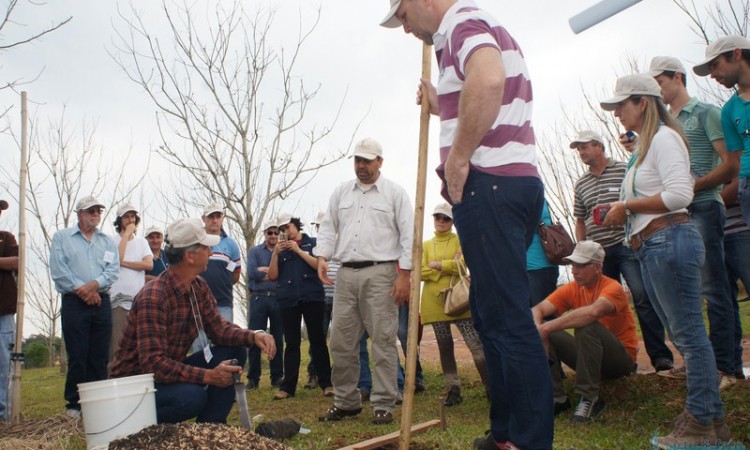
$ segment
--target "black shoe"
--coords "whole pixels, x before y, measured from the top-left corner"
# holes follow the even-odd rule
[[[278,387],[282,384],[283,380],[283,377],[277,377],[279,378],[272,379],[271,382],[272,387]]]
[[[304,386],[305,389],[316,389],[319,385],[319,381],[317,375],[309,375],[308,381],[307,382]]]
[[[383,410],[379,410],[375,409],[373,413],[372,420],[371,418],[371,423],[376,425],[389,424],[393,422],[393,413]]]
[[[563,402],[559,402],[555,401],[554,404],[554,415],[556,416],[559,414],[572,408],[572,404],[570,403],[569,399],[567,399]]]
[[[423,381],[419,380],[418,379],[415,383],[415,385],[414,392],[417,393],[424,392],[426,389],[424,384]]]
[[[668,359],[664,358],[661,358],[656,360],[654,364],[654,368],[656,372],[671,370],[674,366],[672,361]]]
[[[463,399],[461,393],[460,386],[452,386],[449,390],[447,395],[444,401],[444,406],[452,406],[457,405],[461,403]]]
[[[576,423],[586,423],[590,422],[601,413],[605,406],[604,401],[600,398],[593,399],[588,399],[581,397],[580,401],[571,419],[571,422]]]
[[[256,380],[248,379],[247,383],[246,384],[246,389],[249,390],[253,390],[258,388],[259,382],[260,381]]]
[[[346,417],[352,417],[358,415],[362,410],[362,408],[358,408],[353,410],[347,410],[339,408],[334,405],[332,405],[323,416],[319,416],[319,421],[323,422],[334,421],[339,421]]]
[[[479,450],[496,450],[499,448],[491,434],[492,433],[488,431],[485,436],[475,439],[473,443],[473,448]]]

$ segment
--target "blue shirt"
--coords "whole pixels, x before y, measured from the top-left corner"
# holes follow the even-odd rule
[[[730,152],[737,151],[743,151],[740,161],[740,167],[739,178],[750,178],[750,102],[745,101],[735,93],[727,102],[722,109],[721,116],[721,120],[726,146],[726,150]]]
[[[211,247],[213,252],[209,260],[207,270],[201,275],[207,282],[213,295],[216,298],[218,306],[233,307],[233,273],[241,271],[241,256],[239,247],[235,240],[228,236],[222,229],[220,234],[221,238],[218,245]]]
[[[54,234],[50,250],[50,272],[57,291],[62,294],[72,293],[86,283],[95,280],[99,283],[100,291],[106,290],[117,280],[119,273],[119,252],[112,239],[97,229],[94,232],[90,241],[83,235],[78,225],[58,231]]]
[[[556,266],[548,261],[544,252],[538,232],[535,231],[532,242],[527,251],[527,270],[535,270],[547,268],[555,268]],[[546,200],[543,205],[543,209],[540,221],[547,225],[553,225]]]
[[[153,258],[153,266],[152,270],[144,272],[147,275],[156,277],[165,271],[168,266],[169,265],[164,252],[162,249],[158,258]]]
[[[268,273],[259,271],[257,267],[269,267],[273,251],[267,248],[266,242],[251,248],[248,253],[248,288],[251,293],[255,291],[276,291],[276,285],[275,281],[263,280]]]

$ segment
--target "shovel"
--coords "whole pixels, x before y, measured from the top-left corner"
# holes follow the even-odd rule
[[[245,385],[241,380],[241,376],[240,372],[234,372],[233,375],[234,386],[236,398],[240,415],[240,421],[242,426],[248,430],[252,430],[252,425],[248,409]],[[231,360],[231,365],[237,365],[240,363],[235,359]]]

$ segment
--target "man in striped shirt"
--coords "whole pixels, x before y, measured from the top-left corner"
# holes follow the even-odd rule
[[[547,358],[528,306],[529,288],[526,272],[526,252],[540,218],[544,199],[543,185],[537,171],[535,141],[532,123],[532,89],[521,48],[497,20],[468,0],[390,0],[391,7],[381,25],[394,28],[399,26],[427,44],[434,44],[440,74],[436,90],[427,79],[421,82],[427,89],[431,113],[440,115],[441,126],[439,175],[443,181],[443,195],[453,206],[454,220],[472,276],[471,308],[473,321],[483,343],[489,372],[490,433],[474,442],[474,448],[485,449],[505,448],[550,449],[553,437],[553,400]]]
[[[720,109],[716,106],[701,102],[689,95],[686,88],[686,72],[681,62],[674,57],[658,56],[651,61],[649,73],[660,85],[664,102],[669,105],[670,111],[681,123],[690,148],[690,169],[695,182],[693,200],[689,207],[692,222],[696,225],[703,239],[706,251],[705,261],[701,268],[701,295],[707,300],[710,337],[718,370],[722,372],[721,387],[725,388],[734,381],[735,366],[734,357],[734,300],[731,296],[724,260],[724,230],[726,211],[720,193],[724,183],[729,183],[739,170],[739,155],[735,152],[729,155],[727,151],[722,130]]]
[[[665,343],[665,330],[651,303],[642,280],[640,265],[631,249],[623,244],[625,233],[623,227],[604,227],[596,223],[594,212],[596,206],[607,205],[620,199],[620,191],[627,164],[610,158],[606,154],[602,137],[594,131],[586,130],[580,132],[576,139],[570,144],[570,148],[576,150],[583,164],[587,165],[590,170],[575,182],[574,215],[576,219],[576,228],[575,232],[577,241],[590,240],[597,242],[605,249],[605,258],[602,271],[605,276],[621,282],[622,275],[632,295],[633,302],[641,329],[646,351],[656,371],[666,373],[673,367],[673,354]]]

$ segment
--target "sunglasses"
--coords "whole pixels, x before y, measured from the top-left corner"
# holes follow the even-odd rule
[[[267,230],[266,235],[270,236],[275,235],[279,235],[279,232],[277,231],[268,231]]]
[[[82,210],[92,215],[99,214],[103,213],[101,208],[93,207],[88,209]]]
[[[433,216],[436,221],[445,222],[452,222],[452,220],[449,216],[441,214],[435,214]]]

